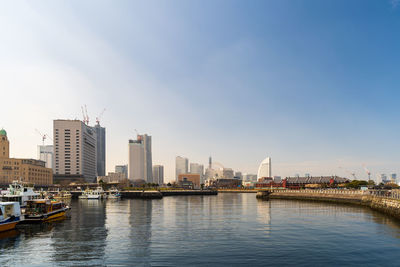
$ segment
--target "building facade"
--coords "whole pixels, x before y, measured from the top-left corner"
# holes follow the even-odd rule
[[[0,132],[0,185],[7,185],[15,181],[21,181],[21,182],[33,184],[37,186],[47,186],[53,184],[53,174],[52,169],[46,167],[44,161],[32,159],[24,159],[10,158],[9,149],[9,142],[6,131],[3,128]]]
[[[200,176],[200,182],[203,183],[204,181],[204,165],[196,163],[190,163],[190,173],[193,174],[199,174]]]
[[[92,128],[95,130],[96,134],[96,164],[97,176],[105,176],[106,170],[106,131],[105,127],[101,127],[99,123]]]
[[[164,166],[160,165],[154,165],[153,168],[153,183],[155,183],[159,185],[162,185],[164,182]]]
[[[53,125],[53,136],[54,156],[53,160],[54,166],[54,176],[56,181],[67,180],[78,180],[88,182],[95,182],[97,175],[96,157],[97,153],[97,140],[96,133],[92,127],[88,126],[81,121],[77,120],[54,120]]]
[[[176,159],[176,180],[178,183],[179,179],[179,175],[182,174],[187,174],[188,172],[188,159],[180,156],[177,156]]]
[[[262,161],[259,167],[258,171],[257,178],[270,177],[272,177],[271,166],[271,159],[272,158],[268,157]]]
[[[53,168],[53,154],[54,148],[53,150],[53,145],[39,145],[38,148],[38,160],[44,161],[45,163],[46,168],[54,169]]]
[[[125,178],[128,178],[128,165],[116,165],[115,168],[115,173],[123,173],[125,176]]]
[[[139,140],[129,140],[129,151],[128,172],[128,178],[131,180],[145,180],[144,177],[144,150],[143,143]]]
[[[97,182],[104,181],[102,182],[109,183],[118,183],[123,182],[127,179],[125,175],[125,174],[122,173],[110,172],[106,175],[108,176],[98,176],[97,178]]]
[[[179,174],[178,179],[178,183],[184,181],[189,181],[193,183],[195,189],[196,188],[200,188],[201,185],[200,180],[200,176],[199,174],[195,174],[185,173],[183,174]]]

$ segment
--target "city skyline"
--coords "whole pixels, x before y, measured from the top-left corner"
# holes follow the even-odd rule
[[[273,175],[291,176],[295,173],[309,173],[314,176],[335,174],[351,178],[345,170],[356,172],[359,178],[367,178],[362,165],[366,165],[375,179],[377,174],[400,173],[397,135],[400,130],[396,123],[399,112],[397,108],[399,78],[397,72],[400,38],[397,34],[400,10],[390,1],[333,1],[321,3],[314,1],[299,1],[299,5],[286,1],[242,3],[234,1],[214,3],[182,2],[174,8],[162,3],[116,3],[111,6],[106,2],[86,3],[69,2],[62,5],[13,1],[12,5],[6,2],[0,11],[3,49],[1,55],[0,70],[4,75],[0,85],[8,99],[20,99],[3,103],[0,124],[7,132],[12,143],[11,156],[21,158],[35,158],[41,139],[35,129],[51,135],[53,119],[81,119],[81,106],[87,104],[92,126],[97,115],[106,107],[101,125],[107,128],[106,156],[106,172],[112,171],[115,165],[128,163],[126,142],[135,136],[134,129],[152,136],[153,163],[165,165],[165,181],[172,181],[175,176],[175,156],[182,155],[205,166],[209,155],[236,171],[254,174],[266,154],[274,159]]]

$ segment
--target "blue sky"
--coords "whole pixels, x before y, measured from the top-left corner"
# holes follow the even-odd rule
[[[379,173],[400,172],[398,105],[400,94],[400,7],[395,0],[351,0],[183,1],[0,1],[0,84],[2,99],[8,99],[1,107],[0,126],[6,128],[12,143],[11,154],[16,157],[35,157],[40,138],[35,129],[52,133],[52,120],[58,118],[82,118],[80,106],[86,104],[93,123],[96,115],[106,108],[102,121],[107,130],[107,169],[112,172],[114,165],[127,162],[127,140],[135,135],[134,129],[153,136],[153,162],[165,165],[167,180],[174,177],[174,160],[177,155],[187,156],[192,162],[206,163],[209,155],[226,166],[246,173],[255,173],[260,162],[267,156],[272,156],[273,175],[288,175],[310,173],[314,175],[347,175],[345,169],[356,172],[359,177],[366,177],[361,164],[366,164],[373,174]]]

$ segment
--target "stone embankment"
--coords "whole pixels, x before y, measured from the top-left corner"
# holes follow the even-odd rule
[[[271,199],[289,199],[298,200],[319,201],[348,204],[353,204],[365,206],[377,211],[379,211],[397,218],[400,219],[400,191],[387,191],[384,193],[381,191],[372,191],[350,190],[272,190],[268,197]]]

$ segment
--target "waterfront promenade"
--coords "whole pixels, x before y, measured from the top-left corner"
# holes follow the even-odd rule
[[[354,204],[368,207],[374,210],[382,212],[400,219],[400,190],[351,190],[331,189],[309,190],[311,189],[299,190],[273,189],[269,190],[259,190],[269,192],[269,199],[285,199],[298,200],[319,201],[346,204]]]

